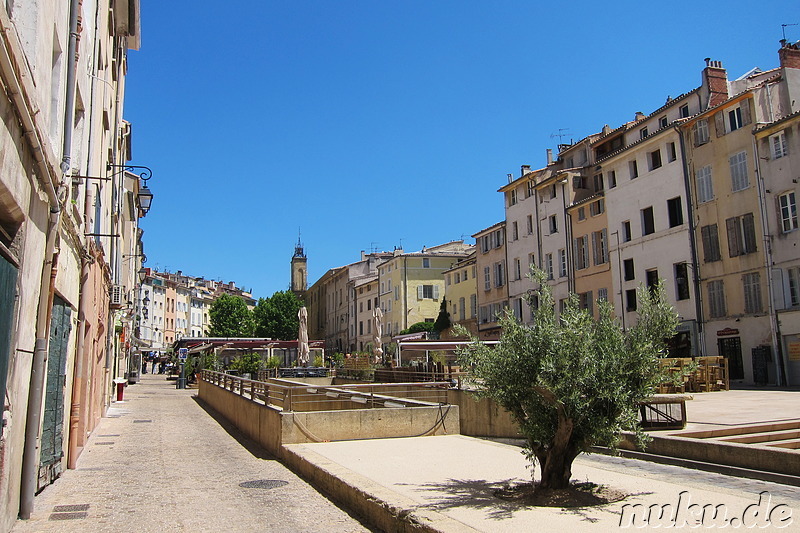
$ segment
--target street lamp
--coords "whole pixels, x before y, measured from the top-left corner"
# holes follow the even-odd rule
[[[140,189],[138,195],[140,205],[143,212],[145,216],[150,209],[153,197],[153,194],[145,183]]]

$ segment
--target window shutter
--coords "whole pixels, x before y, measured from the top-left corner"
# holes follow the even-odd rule
[[[750,124],[751,120],[750,106],[749,99],[746,99],[741,102],[740,106],[741,112],[742,126]]]
[[[729,257],[735,257],[741,254],[740,245],[740,225],[735,217],[726,220],[726,226],[728,239],[729,253]]]
[[[754,218],[753,213],[748,213],[742,217],[742,223],[744,238],[744,253],[752,253],[757,251],[757,245],[755,233]]]
[[[692,134],[693,144],[695,147],[699,146],[698,137],[698,126],[697,122],[695,122],[692,127]]]
[[[725,134],[725,130],[724,117],[723,112],[720,111],[715,114],[714,119],[715,121],[716,137],[720,137]]]
[[[701,226],[701,234],[704,256],[704,262],[710,262],[710,252],[711,248],[710,237],[710,226]]]
[[[422,298],[423,300],[423,286],[421,285],[417,287],[417,298],[421,300]]]
[[[434,300],[438,300],[439,298],[439,289],[438,285],[434,285],[433,288],[433,298]]]

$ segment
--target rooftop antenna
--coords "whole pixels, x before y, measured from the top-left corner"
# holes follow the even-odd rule
[[[568,132],[569,128],[558,128],[558,133],[554,133],[550,135],[550,139],[557,137],[559,138],[559,144],[563,144],[563,137],[567,137],[569,135]]]
[[[370,242],[370,252],[373,253],[377,253],[378,251],[378,245],[379,243],[372,241],[374,242]]]
[[[788,26],[797,26],[800,24],[796,23],[790,23],[788,24],[781,24],[782,30],[783,40],[786,41],[786,39],[785,28]]]

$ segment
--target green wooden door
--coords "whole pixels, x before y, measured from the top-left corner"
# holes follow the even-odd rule
[[[2,409],[2,404],[5,400],[8,370],[10,358],[16,294],[16,284],[18,269],[0,254],[0,409]],[[5,429],[0,427],[0,435]]]
[[[41,444],[40,467],[46,469],[59,462],[63,454],[63,437],[64,403],[66,380],[66,370],[68,343],[71,326],[71,309],[62,299],[56,296],[54,300],[51,323],[50,342],[48,356],[44,414]],[[56,477],[61,473],[58,465],[49,472],[40,472],[40,479],[48,482]]]

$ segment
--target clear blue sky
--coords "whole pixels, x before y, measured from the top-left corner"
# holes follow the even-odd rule
[[[358,260],[361,250],[391,250],[395,245],[411,251],[468,236],[503,219],[503,200],[497,189],[524,164],[543,167],[547,148],[556,148],[561,128],[575,141],[609,124],[612,128],[632,119],[636,111],[651,112],[672,97],[699,86],[705,56],[722,62],[732,80],[757,65],[765,70],[777,66],[781,24],[800,23],[796,1],[658,2],[575,2],[547,4],[532,1],[302,0],[239,0],[234,2],[142,0],[142,50],[130,52],[125,116],[133,125],[133,163],[152,167],[153,208],[143,221],[147,266],[228,281],[233,280],[262,297],[289,288],[289,263],[300,229],[308,258],[310,285],[330,268]],[[800,25],[785,28],[788,40],[800,40]]]

